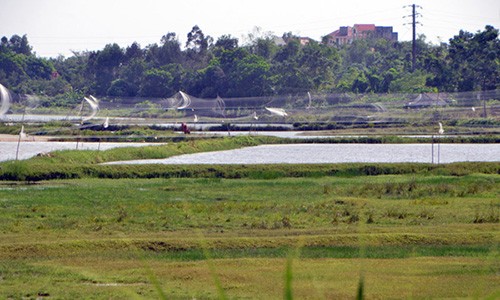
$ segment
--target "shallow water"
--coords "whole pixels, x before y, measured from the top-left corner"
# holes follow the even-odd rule
[[[157,145],[159,144],[143,143],[106,143],[84,142],[79,142],[77,147],[77,142],[26,142],[22,141],[19,146],[19,152],[18,159],[22,160],[31,158],[41,153],[46,153],[61,150],[76,150],[78,146],[78,150],[105,150],[120,147],[136,147],[152,145]],[[17,147],[18,143],[16,142],[0,142],[0,161],[15,160],[16,158]]]
[[[326,163],[343,163],[358,162],[381,163],[415,162],[426,163],[446,163],[468,161],[486,161],[490,162],[500,161],[500,146],[496,144],[434,144],[434,152],[431,144],[288,144],[286,145],[264,145],[233,150],[182,155],[164,159],[141,160],[114,162],[109,164],[276,164],[283,163],[290,164],[301,163],[305,164]]]

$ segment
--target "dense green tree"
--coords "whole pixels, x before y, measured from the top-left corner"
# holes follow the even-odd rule
[[[263,58],[256,55],[249,55],[237,62],[236,66],[231,75],[232,79],[229,84],[230,84],[227,96],[234,97],[249,97],[269,95],[272,91],[272,82],[270,78],[270,64]]]
[[[223,35],[215,42],[198,27],[194,26],[188,34],[185,48],[182,49],[175,33],[170,32],[161,37],[160,42],[149,45],[143,49],[135,42],[123,49],[116,44],[108,44],[101,50],[77,53],[67,58],[61,56],[50,60],[37,57],[30,45],[26,35],[14,35],[10,38],[3,37],[0,42],[0,82],[15,92],[52,95],[57,103],[63,103],[63,96],[70,100],[89,93],[98,96],[125,97],[133,96],[156,97],[167,97],[180,90],[198,97],[214,98],[218,95],[225,97],[264,96],[275,94],[300,94],[308,92],[332,92],[336,91],[362,93],[370,92],[374,93],[446,91],[468,91],[497,89],[500,84],[500,48],[498,30],[490,26],[476,33],[461,31],[447,43],[436,45],[427,42],[422,34],[417,38],[417,70],[412,72],[411,42],[395,42],[383,39],[370,38],[355,41],[351,44],[334,47],[312,41],[303,46],[298,37],[289,32],[280,37],[258,31],[249,34],[242,47],[237,39],[229,35]]]
[[[302,48],[302,52],[300,58],[298,59],[299,67],[302,71],[303,76],[307,76],[313,85],[310,89],[327,90],[333,88],[334,84],[334,79],[340,67],[340,57],[336,49],[313,41]]]
[[[163,36],[161,40],[162,44],[159,48],[157,61],[158,61],[160,65],[163,65],[176,63],[180,63],[182,58],[182,54],[180,42],[178,40],[175,33],[171,32]]]
[[[117,79],[113,81],[112,81],[107,93],[108,96],[117,97],[129,97],[134,96],[138,93],[135,87],[130,85],[126,80],[122,79]]]
[[[218,63],[212,63],[206,68],[198,71],[197,77],[198,79],[196,83],[191,87],[190,91],[203,98],[214,98],[218,96],[218,95],[225,96],[227,95],[228,81],[227,77],[224,71]]]
[[[199,27],[198,25],[194,25],[192,29],[187,35],[186,48],[190,50],[192,50],[199,53],[200,52],[205,52],[208,50],[210,38],[205,36],[203,32]]]
[[[140,59],[144,57],[144,50],[141,49],[140,45],[136,42],[133,43],[125,49],[124,59],[127,63],[128,62],[134,59]]]
[[[147,66],[145,61],[141,57],[136,57],[130,61],[124,66],[120,70],[120,79],[124,81],[127,84],[126,93],[129,96],[135,96],[138,94],[140,86],[144,76],[145,71],[147,70]],[[120,85],[124,85],[121,82]],[[108,92],[109,95],[109,89]]]
[[[355,88],[356,81],[360,78],[366,78],[364,75],[364,69],[362,65],[352,65],[344,70],[339,76],[337,84],[337,88],[339,91],[346,92],[356,91],[359,92],[360,85],[359,82]]]
[[[87,93],[93,83],[94,75],[90,72],[88,67],[89,61],[90,52],[74,52],[72,56],[65,58],[62,56],[57,57],[56,59],[52,59],[52,63],[59,77],[60,77],[67,81],[70,85],[75,91],[79,91],[83,93]]]
[[[249,55],[248,51],[244,48],[222,49],[220,48],[215,50],[215,55],[210,62],[209,66],[203,69],[199,70],[197,78],[198,78],[197,83],[193,85],[191,90],[199,94],[199,96],[204,97],[214,98],[218,95],[223,96],[228,96],[228,90],[230,86],[236,87],[239,84],[235,82],[238,75],[236,70],[239,62]]]
[[[34,56],[28,56],[26,59],[26,72],[28,76],[32,79],[44,79],[48,80],[51,79],[54,69],[53,65],[49,60],[42,58],[38,58]]]
[[[454,82],[454,71],[451,65],[451,61],[448,54],[448,46],[442,43],[438,46],[431,46],[424,57],[421,58],[422,69],[432,75],[432,76],[427,79],[427,85],[434,87],[442,91],[453,91],[456,89],[456,85]]]
[[[147,47],[146,54],[146,61],[150,67],[157,68],[169,64],[177,63],[181,63],[183,54],[182,53],[179,42],[176,38],[175,33],[169,33],[162,37],[162,45],[152,44]]]
[[[14,35],[9,39],[8,46],[12,51],[13,51],[18,54],[23,54],[27,56],[31,55],[32,48],[29,44],[28,40],[27,35],[23,35],[22,37],[18,35]]]
[[[72,90],[71,85],[65,80],[61,77],[50,80],[38,79],[33,79],[25,80],[17,87],[17,92],[21,94],[26,94],[42,96],[46,96],[55,97],[62,94],[66,93]],[[49,103],[44,102],[46,107]]]
[[[278,50],[278,46],[276,44],[273,40],[274,39],[267,37],[269,38],[260,38],[256,40],[254,44],[250,46],[251,52],[268,60],[271,60],[274,56]]]
[[[398,92],[419,93],[434,92],[435,90],[433,88],[426,85],[428,79],[431,75],[422,71],[418,70],[412,73],[409,72],[404,74],[390,83],[389,90],[391,92]]]
[[[172,78],[171,86],[169,87],[174,91],[172,92],[177,92],[184,89],[186,77],[188,76],[185,68],[180,64],[172,63],[174,64],[169,64],[162,67],[161,69],[166,71],[171,74]]]
[[[384,93],[388,93],[389,91],[390,86],[393,80],[395,80],[398,76],[398,72],[395,68],[391,68],[382,74],[383,77],[381,82],[380,83],[379,88],[377,92]]]
[[[449,54],[451,60],[451,64],[456,74],[455,78],[456,82],[457,90],[461,91],[484,90],[499,88],[500,66],[500,41],[498,35],[498,30],[490,26],[486,26],[484,31],[474,34],[461,30],[459,34],[450,39]]]
[[[147,97],[155,97],[159,98],[166,97],[171,95],[175,92],[172,88],[173,77],[168,71],[157,69],[151,69],[146,71],[144,77],[140,90],[140,95]]]
[[[26,60],[24,55],[17,54],[12,51],[6,51],[4,52],[0,52],[0,82],[9,87],[14,88],[24,80],[28,79],[25,69],[26,69]]]
[[[290,41],[284,46],[279,49],[274,58],[271,72],[274,76],[277,84],[274,88],[277,94],[289,94],[304,93],[311,90],[314,85],[313,81],[304,71],[301,67],[301,55],[302,47],[297,39],[290,39]]]
[[[185,63],[188,68],[195,69],[202,69],[206,67],[211,58],[208,50],[213,40],[210,36],[206,36],[200,28],[196,24],[192,29],[187,35],[186,48],[186,59]]]
[[[248,51],[244,48],[236,48],[232,50],[226,50],[218,51],[216,56],[211,62],[212,65],[215,64],[219,65],[226,74],[232,73],[239,61],[250,55]]]
[[[107,92],[113,80],[117,79],[118,75],[119,67],[124,60],[125,56],[119,45],[115,43],[106,45],[104,49],[91,54],[89,57],[90,70],[94,76],[94,84],[93,89],[97,95],[106,95]]]
[[[118,44],[114,43],[115,44],[107,44],[103,50],[97,53],[96,63],[100,68],[115,71],[118,66],[122,63],[125,57],[123,51]]]
[[[372,56],[374,55],[374,51],[372,51],[372,47],[370,47],[369,42],[371,41],[364,39],[360,40],[356,40],[349,44],[345,46],[343,50],[345,51],[344,56],[344,65],[347,66],[354,64],[369,66],[371,62],[373,62]]]
[[[3,36],[0,41],[0,49],[4,50],[3,49],[8,47],[8,38],[5,36]]]
[[[231,37],[231,35],[224,35],[220,37],[219,37],[215,44],[215,47],[218,48],[226,50],[233,50],[237,48],[238,48],[238,39],[236,38]]]
[[[298,40],[294,39],[292,40],[291,40],[284,46],[279,49],[274,58],[273,61],[280,63],[287,61],[291,61],[295,60],[299,56],[301,48],[300,42]]]

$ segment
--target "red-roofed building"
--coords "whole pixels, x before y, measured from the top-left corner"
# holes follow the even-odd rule
[[[354,39],[364,39],[369,37],[372,36],[375,31],[376,27],[374,24],[355,24],[353,27],[352,32]]]
[[[393,27],[376,26],[373,24],[355,24],[353,27],[347,26],[340,27],[339,29],[329,34],[324,37],[324,41],[329,45],[335,45],[339,46],[352,43],[355,40],[360,39],[364,39],[372,37],[375,38],[384,38],[391,41],[397,41],[399,35],[395,32],[393,32]]]

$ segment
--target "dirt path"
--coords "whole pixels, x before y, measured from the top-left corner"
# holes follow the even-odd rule
[[[31,142],[43,142],[47,141],[52,137],[46,136],[28,136],[24,138],[23,137],[22,141]],[[19,136],[18,135],[0,134],[0,142],[17,142],[19,138]]]

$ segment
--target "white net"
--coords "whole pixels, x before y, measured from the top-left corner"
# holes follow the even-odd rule
[[[209,99],[195,97],[181,91],[168,98],[104,98],[94,102],[90,95],[72,108],[61,108],[53,107],[49,109],[39,106],[37,97],[12,95],[3,87],[1,94],[3,119],[15,120],[13,115],[22,113],[29,107],[29,114],[50,114],[68,118],[83,118],[87,121],[102,122],[107,118],[119,119],[122,124],[145,122],[149,123],[204,122],[263,122],[295,123],[300,122],[381,122],[394,123],[428,119],[456,120],[487,117],[498,121],[500,117],[500,90],[495,90],[480,92],[408,94],[363,94],[341,93],[314,93],[308,92],[303,94],[236,98],[219,97]]]

